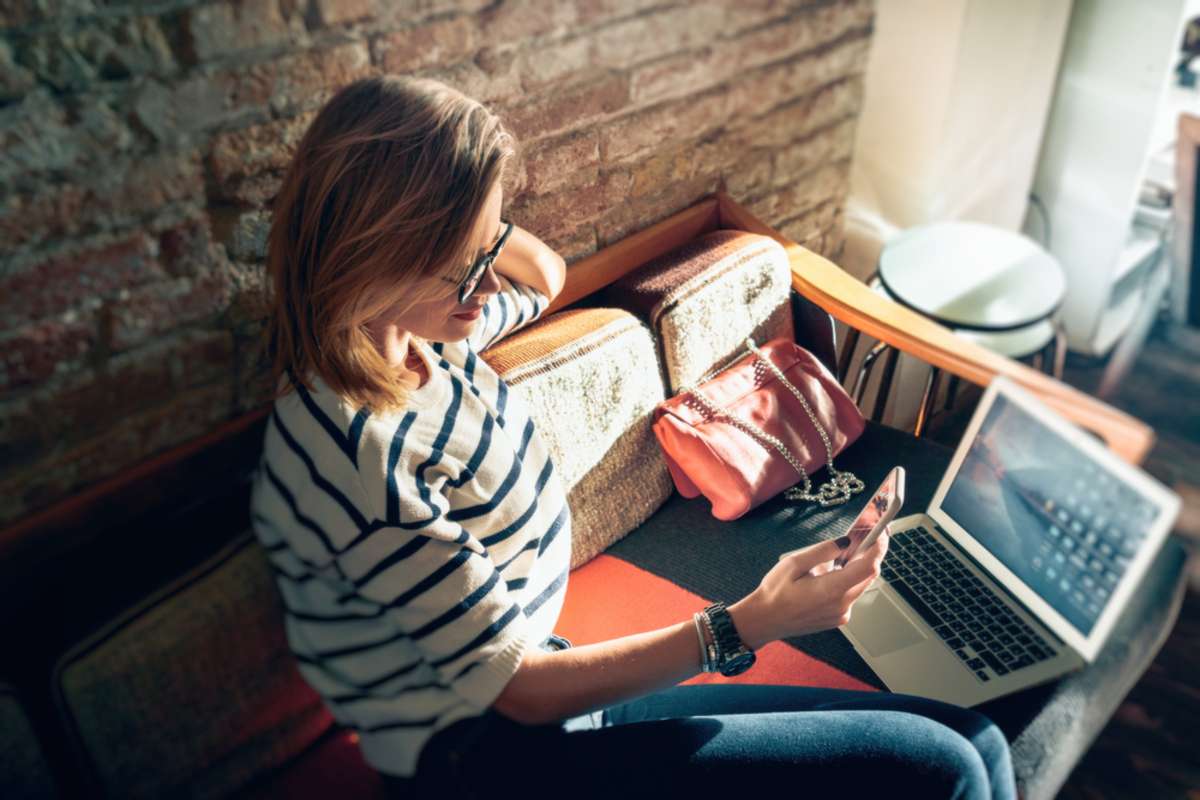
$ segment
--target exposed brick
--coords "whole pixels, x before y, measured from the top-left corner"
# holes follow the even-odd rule
[[[220,196],[227,199],[238,199],[242,197],[240,185],[247,179],[272,171],[282,172],[288,166],[298,144],[317,112],[307,112],[291,118],[275,121],[221,134],[213,139],[207,159],[207,163],[215,178]]]
[[[15,62],[11,44],[6,40],[0,40],[0,102],[9,103],[17,100],[36,85],[36,79],[32,72]]]
[[[525,228],[538,233],[539,237],[555,237],[560,236],[594,219],[608,209],[624,202],[629,190],[629,176],[624,174],[602,175],[596,179],[581,173],[570,183],[564,185],[554,192],[543,195],[523,195],[520,201],[512,204],[509,214]]]
[[[83,187],[69,184],[51,188],[36,194],[21,194],[13,192],[0,199],[0,250],[10,253],[22,247],[33,247],[49,239],[73,235],[81,230],[80,224],[85,214],[85,201],[91,193]]]
[[[594,225],[586,224],[575,230],[550,239],[544,239],[545,243],[565,260],[569,264],[593,254],[597,251],[596,234]]]
[[[573,179],[578,179],[576,174],[586,171],[586,175],[593,181],[599,178],[599,156],[598,133],[593,130],[586,130],[549,140],[542,140],[527,150],[524,154],[528,185],[528,190],[536,194],[541,194],[551,191]]]
[[[863,83],[860,76],[854,76],[828,85],[806,96],[778,107],[767,114],[753,121],[739,120],[739,128],[746,130],[756,145],[779,150],[789,147],[792,143],[828,126],[832,123],[856,116],[863,100]]]
[[[719,36],[727,14],[724,4],[689,4],[639,15],[595,30],[590,35],[593,65],[623,69],[668,54],[704,44]]]
[[[53,171],[57,173],[69,172],[101,161],[104,156],[86,130],[72,124],[62,103],[44,86],[37,86],[16,103],[0,108],[0,182],[12,183],[18,178]]]
[[[730,115],[748,122],[754,117],[790,101],[808,94],[819,87],[836,82],[849,76],[859,76],[865,69],[870,39],[863,36],[839,42],[835,45],[817,50],[806,56],[750,72],[731,86]]]
[[[212,79],[223,91],[227,107],[232,114],[268,108],[274,115],[287,116],[320,108],[341,86],[371,73],[370,56],[366,44],[353,42],[338,46],[307,51],[297,55],[224,70]]]
[[[474,60],[461,60],[449,66],[438,66],[419,71],[418,76],[438,79],[497,111],[525,99],[518,55],[515,51],[500,51],[493,48],[487,48],[479,53]]]
[[[614,163],[658,149],[666,143],[703,136],[719,127],[725,121],[728,102],[728,92],[719,90],[691,97],[686,100],[641,111],[624,116],[600,127],[601,157],[607,163]]]
[[[727,192],[731,197],[740,202],[744,197],[761,195],[771,184],[774,176],[771,150],[766,148],[755,148],[744,153],[740,161],[724,171]]]
[[[232,381],[224,381],[213,385],[196,388],[180,394],[163,406],[127,417],[92,439],[70,448],[48,454],[32,462],[28,468],[6,474],[0,481],[0,524],[5,524],[74,493],[97,481],[147,459],[167,448],[200,436],[228,417],[232,407]]]
[[[92,313],[81,314],[69,312],[61,317],[30,322],[11,332],[0,334],[0,393],[44,381],[55,373],[56,369],[69,367],[84,357],[95,344],[97,337],[97,325]]]
[[[628,105],[629,96],[628,76],[620,74],[600,74],[593,79],[578,85],[526,99],[520,104],[505,109],[502,115],[508,126],[519,139],[527,142],[556,132],[586,128],[605,119]]]
[[[849,181],[849,161],[843,161],[821,167],[805,175],[795,177],[781,188],[773,190],[764,196],[747,202],[747,208],[754,215],[768,224],[795,216],[831,199],[835,200],[837,205],[842,205]]]
[[[799,216],[779,223],[775,226],[783,234],[794,241],[812,249],[817,249],[825,233],[833,228],[835,219],[841,207],[839,202],[828,201],[811,208]]]
[[[130,17],[95,17],[82,27],[50,27],[29,36],[20,38],[16,59],[35,74],[39,80],[61,91],[85,91],[99,81],[128,79],[139,75],[172,73],[176,68],[175,59],[157,18],[150,16]]]
[[[368,20],[376,16],[379,11],[379,0],[315,0],[312,7],[314,27],[341,25],[347,23]]]
[[[51,316],[79,307],[95,308],[104,298],[111,297],[124,288],[135,286],[163,277],[164,273],[157,262],[157,244],[149,236],[140,233],[96,249],[57,255],[43,262],[0,278],[0,329],[11,329],[27,322]]]
[[[152,337],[170,330],[175,327],[203,319],[226,309],[233,298],[234,282],[227,265],[221,264],[194,275],[164,280],[125,291],[108,304],[107,343],[116,352],[145,343]]]
[[[702,173],[688,181],[668,185],[659,193],[639,198],[634,202],[618,203],[610,206],[606,213],[596,220],[597,243],[599,247],[605,247],[635,232],[646,228],[695,203],[703,197],[716,191],[719,179],[714,175]]]
[[[430,21],[407,29],[388,33],[372,40],[372,61],[379,64],[385,73],[405,73],[435,64],[449,64],[461,59],[478,48],[481,42],[477,19],[471,16],[458,16],[453,18]]]
[[[228,323],[235,326],[250,322],[260,322],[267,316],[268,310],[267,279],[265,267],[261,264],[233,261],[228,265],[233,286],[233,296],[229,307],[227,319]]]
[[[523,88],[527,91],[536,91],[542,89],[575,73],[582,72],[591,65],[591,43],[585,34],[563,41],[548,43],[543,46],[529,47],[523,48],[516,57],[520,63],[520,72]]]
[[[774,150],[774,173],[779,181],[790,181],[792,177],[804,174],[821,164],[851,159],[854,148],[856,118],[852,117],[821,129],[812,135]]]
[[[273,383],[270,377],[271,367],[266,355],[265,340],[265,324],[261,321],[255,321],[238,326],[235,335],[235,402],[238,412],[245,412],[269,402],[273,394]]]
[[[488,41],[495,43],[522,42],[554,32],[564,32],[572,29],[578,22],[578,11],[575,3],[555,0],[509,0],[505,2],[493,4],[478,15],[480,31],[485,34]]]
[[[714,57],[727,65],[734,74],[809,51],[823,45],[827,45],[852,32],[866,32],[872,25],[874,10],[872,0],[840,0],[836,2],[811,7],[794,12],[789,16],[732,38],[725,39],[714,45]]]
[[[299,42],[305,33],[303,20],[298,17],[284,18],[279,0],[224,0],[216,3],[189,8],[182,11],[181,27],[186,36],[184,52],[179,55],[188,63],[204,62],[252,49],[272,47]]]
[[[164,83],[154,79],[140,82],[132,98],[130,118],[153,139],[167,147],[175,147],[189,143],[191,135],[217,127],[228,119],[225,98],[222,87],[208,76],[198,75],[178,82]]]
[[[714,48],[703,48],[696,51],[687,52],[651,62],[634,70],[631,76],[631,96],[634,102],[640,105],[691,95],[729,80],[735,75],[729,65],[714,57]]]
[[[576,0],[575,4],[580,26],[592,26],[634,15],[646,9],[663,4],[663,0]],[[778,0],[766,0],[771,3]]]

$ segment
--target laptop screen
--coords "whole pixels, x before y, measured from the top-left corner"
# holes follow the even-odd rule
[[[940,506],[948,515],[1084,635],[1088,636],[1160,510],[1128,483],[1093,461],[1091,457],[1003,395],[996,396]]]

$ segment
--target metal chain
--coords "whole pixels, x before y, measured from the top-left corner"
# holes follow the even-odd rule
[[[764,366],[772,371],[777,379],[783,383],[799,401],[819,434],[824,445],[831,479],[822,485],[813,494],[811,480],[803,466],[782,441],[749,422],[715,406],[708,398],[698,391],[695,384],[683,388],[680,392],[690,396],[683,401],[696,400],[702,408],[714,416],[723,416],[737,427],[760,441],[771,445],[782,454],[801,476],[803,488],[793,486],[784,491],[786,499],[815,501],[824,506],[838,505],[847,501],[851,496],[865,489],[865,484],[849,471],[838,471],[833,464],[832,446],[829,437],[804,396],[786,378],[783,372],[756,347],[752,338],[748,336],[743,344],[758,357],[755,366],[755,386],[760,385],[765,377]]]

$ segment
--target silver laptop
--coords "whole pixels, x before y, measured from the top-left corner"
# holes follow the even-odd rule
[[[1138,468],[1128,464],[1010,380],[998,377],[988,386],[927,511],[895,519],[881,577],[853,604],[850,621],[839,628],[890,690],[971,706],[1055,678],[1095,659],[1121,611],[1163,543],[1180,509],[1179,497]]]

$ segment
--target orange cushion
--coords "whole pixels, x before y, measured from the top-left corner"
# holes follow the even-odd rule
[[[555,631],[577,645],[588,644],[669,626],[684,620],[713,601],[690,592],[665,579],[611,555],[602,554],[570,573],[565,600]],[[716,673],[699,673],[682,684],[726,683],[802,685],[878,691],[873,687],[781,641],[777,641],[759,649],[754,667],[731,679]]]

